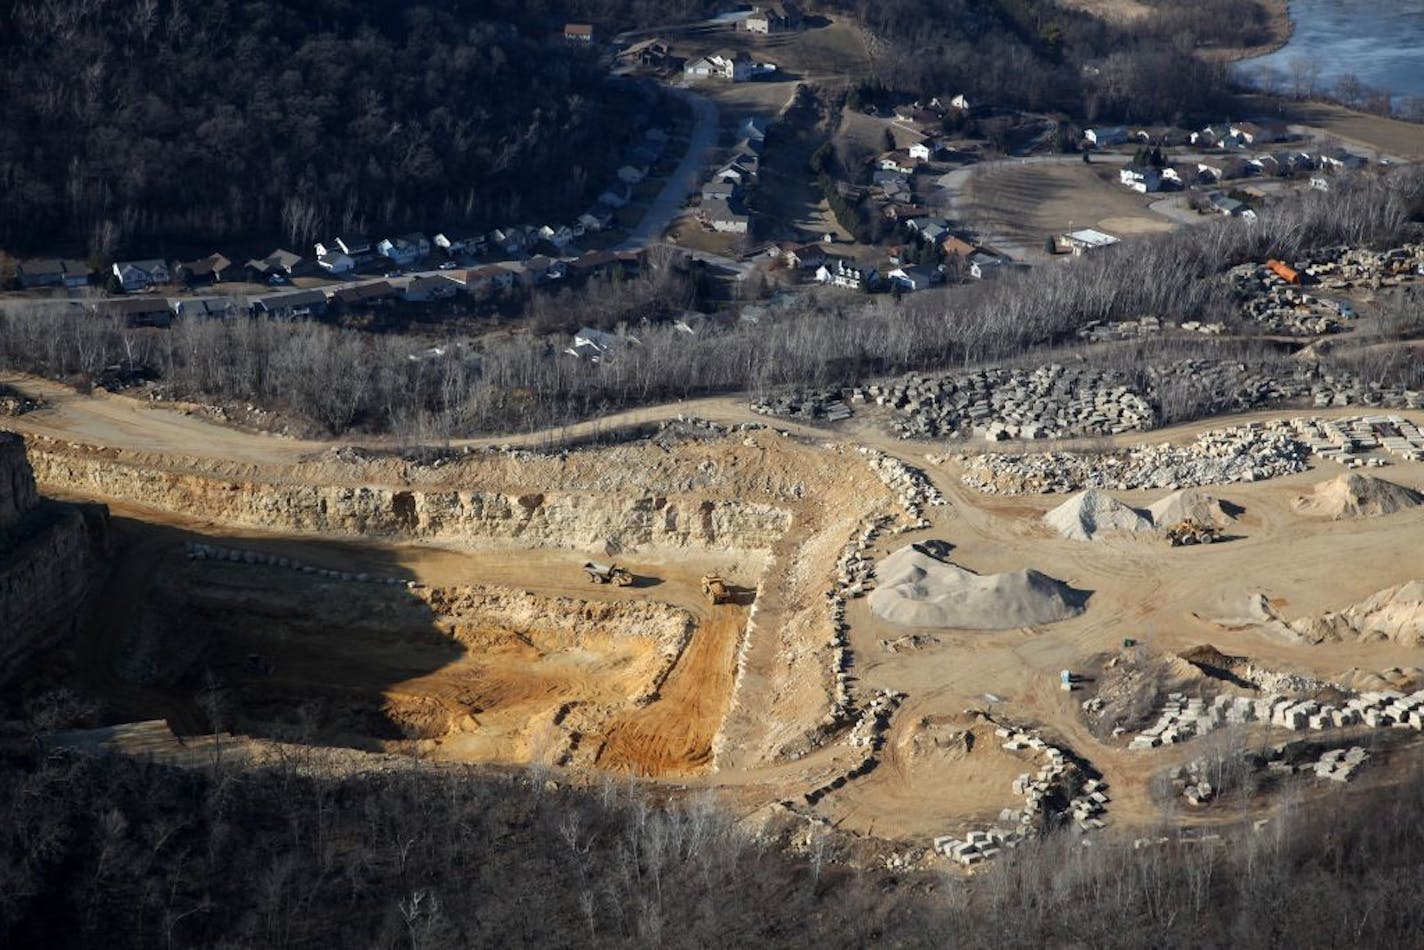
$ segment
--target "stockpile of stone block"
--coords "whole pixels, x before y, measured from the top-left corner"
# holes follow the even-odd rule
[[[1348,289],[1357,285],[1374,288],[1415,281],[1424,271],[1424,244],[1405,244],[1399,247],[1382,251],[1344,246],[1317,250],[1296,266],[1297,270],[1329,289]]]
[[[1184,766],[1172,770],[1169,777],[1189,804],[1196,806],[1205,805],[1215,798],[1218,791],[1207,778],[1208,770],[1205,760],[1197,759]]]
[[[861,710],[847,737],[847,743],[853,748],[863,750],[864,756],[852,767],[807,792],[804,797],[807,804],[813,805],[828,794],[842,787],[852,780],[871,771],[876,765],[878,752],[883,745],[886,732],[892,715],[904,698],[905,694],[883,689],[877,691]]]
[[[1076,335],[1079,339],[1089,342],[1098,342],[1137,339],[1161,333],[1162,327],[1161,320],[1156,317],[1148,316],[1137,320],[1111,322],[1091,321],[1076,331]]]
[[[752,410],[761,414],[813,421],[837,422],[851,417],[853,413],[842,397],[839,390],[823,390],[819,391],[800,391],[774,395],[752,403]]]
[[[948,502],[923,471],[877,450],[862,446],[859,451],[868,457],[868,464],[886,486],[896,492],[909,521],[903,530],[912,530],[929,527],[931,523],[922,516],[927,507],[942,507]]]
[[[1352,462],[1359,453],[1385,451],[1404,460],[1424,460],[1424,435],[1412,422],[1399,415],[1375,415],[1339,419],[1299,418],[1290,420],[1291,425],[1314,455],[1344,463]]]
[[[1369,754],[1363,747],[1353,746],[1348,749],[1335,749],[1327,751],[1311,768],[1318,777],[1342,783],[1350,782],[1369,758]]]
[[[1408,695],[1395,691],[1371,691],[1358,694],[1337,705],[1273,694],[1258,698],[1220,694],[1209,703],[1199,698],[1188,699],[1178,692],[1170,694],[1156,722],[1129,741],[1128,749],[1143,750],[1179,743],[1229,724],[1257,723],[1295,731],[1317,731],[1361,725],[1373,728],[1393,726],[1424,731],[1424,689]]]
[[[867,519],[847,542],[838,561],[836,581],[826,595],[831,632],[831,673],[834,683],[831,707],[822,724],[830,726],[847,719],[852,707],[848,672],[851,661],[849,649],[849,627],[846,618],[846,599],[862,596],[872,587],[873,562],[868,553],[873,542],[892,520],[888,515]]]
[[[1110,799],[1106,793],[1107,785],[1099,779],[1086,778],[1064,751],[1050,744],[1032,731],[999,724],[994,731],[1006,751],[1030,751],[1043,762],[1036,772],[1020,774],[1012,783],[1012,793],[1025,801],[1021,808],[1004,808],[999,815],[1000,825],[985,830],[973,831],[962,837],[943,835],[933,838],[933,850],[967,867],[991,858],[1005,848],[1012,848],[1031,835],[1042,818],[1051,796],[1059,795],[1067,799],[1066,813],[1080,831],[1092,831],[1105,826],[1103,817]]]
[[[998,368],[945,376],[911,375],[891,384],[869,386],[852,391],[851,402],[866,401],[902,411],[891,426],[905,438],[972,436],[994,441],[1013,439],[1041,439],[1110,434],[1151,429],[1158,420],[1151,402],[1122,374],[1079,366],[1069,367],[1054,363],[1031,370]]]
[[[1115,490],[1169,489],[1262,480],[1305,471],[1308,450],[1285,424],[1252,424],[1204,433],[1189,446],[1142,444],[1119,453],[1087,453],[1053,452],[1025,454],[991,454],[957,457],[964,467],[961,481],[973,488],[991,494],[1046,494],[1072,492],[1088,488]]]

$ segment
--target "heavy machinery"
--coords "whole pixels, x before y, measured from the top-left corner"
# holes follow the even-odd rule
[[[1197,544],[1210,544],[1220,539],[1220,529],[1212,525],[1196,521],[1192,519],[1186,519],[1167,528],[1166,537],[1172,547]]]
[[[613,563],[605,564],[590,561],[584,563],[583,568],[591,583],[604,584],[611,584],[615,586],[626,586],[632,583],[633,577],[629,571]]]
[[[733,596],[730,588],[720,574],[712,573],[702,576],[702,589],[704,594],[714,606],[733,602]]]

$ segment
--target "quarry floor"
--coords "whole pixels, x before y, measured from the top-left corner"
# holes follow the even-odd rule
[[[1082,695],[1059,690],[1060,670],[1081,670],[1121,652],[1126,637],[1164,655],[1207,644],[1266,668],[1341,680],[1356,672],[1423,666],[1424,650],[1386,641],[1308,645],[1256,629],[1227,629],[1213,620],[1241,616],[1246,598],[1260,592],[1288,619],[1346,607],[1381,589],[1424,577],[1424,508],[1368,519],[1323,522],[1294,512],[1292,499],[1343,470],[1327,461],[1288,478],[1207,489],[1246,510],[1225,544],[1172,549],[1154,537],[1074,542],[1053,535],[1040,519],[1062,496],[986,496],[962,485],[955,462],[930,463],[947,445],[892,439],[868,412],[833,430],[768,420],[731,398],[631,413],[605,426],[691,414],[725,423],[767,422],[791,437],[727,435],[661,449],[689,467],[740,456],[746,486],[756,485],[757,467],[807,480],[787,537],[768,551],[670,549],[621,551],[616,558],[640,580],[626,589],[589,585],[579,565],[604,553],[568,546],[460,545],[268,531],[215,523],[196,511],[160,510],[117,497],[83,497],[110,503],[115,517],[116,567],[76,651],[84,684],[106,698],[115,721],[166,717],[179,733],[201,729],[201,668],[168,682],[138,685],[119,673],[132,632],[180,591],[198,585],[241,605],[223,618],[223,600],[184,607],[183,623],[215,622],[224,632],[202,661],[231,686],[236,731],[290,739],[303,727],[330,744],[455,761],[520,763],[543,760],[552,741],[540,732],[571,702],[579,746],[565,764],[575,778],[607,770],[650,776],[683,788],[713,788],[749,813],[817,787],[864,758],[835,731],[815,732],[828,702],[822,682],[827,632],[816,625],[841,547],[861,517],[897,509],[890,494],[875,495],[853,446],[870,445],[922,469],[949,504],[924,512],[932,527],[880,536],[871,550],[877,560],[909,542],[948,541],[953,562],[981,574],[1031,567],[1091,594],[1084,614],[1052,625],[997,631],[920,630],[886,624],[859,598],[848,602],[850,675],[857,698],[885,688],[906,694],[886,732],[878,767],[801,810],[854,834],[927,845],[929,837],[984,827],[1016,803],[1008,784],[1032,762],[1005,750],[971,711],[984,710],[1029,725],[1090,761],[1111,787],[1110,828],[1155,827],[1168,817],[1149,790],[1153,773],[1193,757],[1193,743],[1147,752],[1127,752],[1126,738],[1101,740],[1091,733],[1080,710]],[[181,554],[193,542],[262,551],[332,570],[397,578],[430,588],[500,587],[547,599],[667,605],[690,614],[696,626],[650,703],[634,699],[647,686],[650,646],[618,639],[530,642],[517,623],[458,641],[438,619],[399,621],[411,595],[405,586],[364,587],[261,566],[194,564]],[[121,396],[82,397],[53,384],[6,376],[2,381],[45,398],[49,408],[2,422],[21,433],[134,452],[160,467],[165,454],[280,469],[327,454],[332,445],[232,431],[186,411],[140,404]],[[712,607],[698,583],[708,571],[721,571],[742,592],[739,604]],[[1216,419],[1119,441],[1178,441],[1238,420]],[[1424,463],[1398,463],[1370,473],[1424,490]],[[1360,414],[1355,411],[1278,410],[1248,418]],[[1127,504],[1144,507],[1167,492],[1113,492]],[[889,653],[881,642],[919,634],[920,644]],[[40,483],[47,495],[81,497],[71,486]],[[640,472],[625,471],[622,491],[637,491]],[[539,445],[535,436],[482,442]],[[587,450],[591,466],[609,450]],[[798,746],[786,736],[819,736]]]

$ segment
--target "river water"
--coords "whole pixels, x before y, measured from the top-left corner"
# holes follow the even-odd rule
[[[1350,73],[1367,86],[1390,91],[1397,97],[1424,96],[1424,0],[1292,0],[1289,7],[1295,31],[1285,47],[1269,55],[1243,62],[1238,66],[1247,77],[1261,76],[1261,69],[1272,70],[1287,91],[1291,90],[1293,73],[1301,73],[1296,63],[1311,62],[1318,70],[1318,88],[1332,94],[1340,77]]]

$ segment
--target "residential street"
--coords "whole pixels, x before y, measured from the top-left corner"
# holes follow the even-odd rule
[[[684,88],[667,86],[667,92],[684,100],[693,111],[694,121],[686,154],[675,171],[671,174],[639,223],[616,250],[636,250],[651,244],[659,243],[672,221],[683,207],[688,197],[699,185],[701,165],[708,151],[716,145],[719,115],[717,107],[710,99]]]

